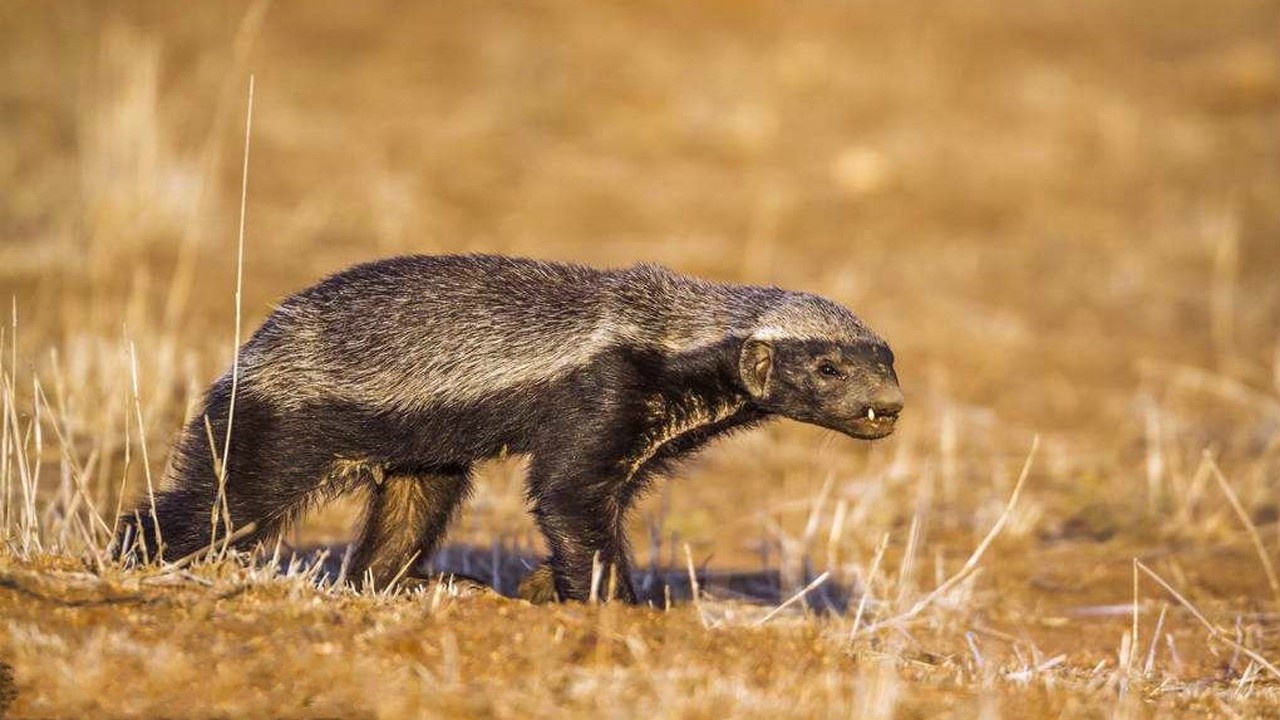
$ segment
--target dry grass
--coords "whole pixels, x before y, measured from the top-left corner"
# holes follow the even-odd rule
[[[0,294],[6,317],[0,336],[0,662],[12,669],[12,717],[820,716],[891,717],[1241,717],[1274,715],[1280,707],[1280,610],[1273,562],[1280,536],[1280,4],[1256,0],[997,3],[993,1],[801,3],[602,3],[8,4],[0,12]],[[722,443],[647,500],[633,523],[644,584],[671,609],[528,605],[464,587],[359,592],[333,584],[353,514],[350,502],[324,510],[274,549],[183,566],[124,571],[103,556],[118,508],[158,481],[168,442],[201,386],[229,364],[236,330],[236,235],[247,75],[257,76],[243,284],[245,330],[279,297],[351,262],[393,253],[485,250],[615,265],[653,259],[694,274],[807,288],[846,301],[894,343],[909,404],[899,434],[871,446],[788,423]],[[509,595],[539,549],[520,499],[520,463],[493,463],[435,566],[485,578]]]

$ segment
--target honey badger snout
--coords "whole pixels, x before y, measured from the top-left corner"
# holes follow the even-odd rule
[[[892,379],[886,379],[877,386],[868,398],[857,403],[859,412],[857,414],[865,417],[871,421],[882,419],[890,421],[896,420],[904,405],[904,396],[897,382]]]
[[[877,439],[885,437],[893,432],[899,415],[904,405],[904,396],[895,378],[887,376],[878,382],[867,392],[858,393],[847,399],[844,422],[837,429],[856,438],[863,439]]]

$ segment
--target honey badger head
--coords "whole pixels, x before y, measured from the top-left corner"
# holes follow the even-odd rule
[[[754,402],[763,409],[802,422],[822,426],[861,439],[877,439],[891,434],[904,401],[894,369],[894,356],[887,344],[848,310],[825,299],[805,294],[789,294],[783,302],[761,316],[757,328],[743,340],[739,357],[739,376]]]

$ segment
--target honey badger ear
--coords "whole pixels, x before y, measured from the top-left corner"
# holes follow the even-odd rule
[[[772,345],[768,342],[760,339],[748,338],[743,344],[739,359],[739,372],[743,383],[752,397],[758,399],[763,397],[766,393],[773,370],[773,362],[774,354]]]

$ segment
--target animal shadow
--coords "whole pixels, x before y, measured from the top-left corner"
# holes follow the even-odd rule
[[[430,559],[408,569],[404,576],[417,578],[450,577],[480,585],[508,598],[516,598],[521,581],[541,563],[541,557],[531,550],[499,542],[491,545],[451,544],[442,548]],[[701,600],[730,601],[761,605],[777,605],[790,598],[811,582],[816,574],[807,571],[789,583],[778,569],[745,570],[694,568]],[[640,601],[659,608],[691,602],[693,595],[689,568],[670,564],[654,564],[633,570],[632,580]],[[341,578],[343,562],[349,545],[339,544],[296,548],[292,557],[281,561],[283,566],[290,564],[319,565],[318,580],[334,582]],[[829,579],[803,596],[802,601],[811,612],[844,614],[856,596],[849,587]]]

